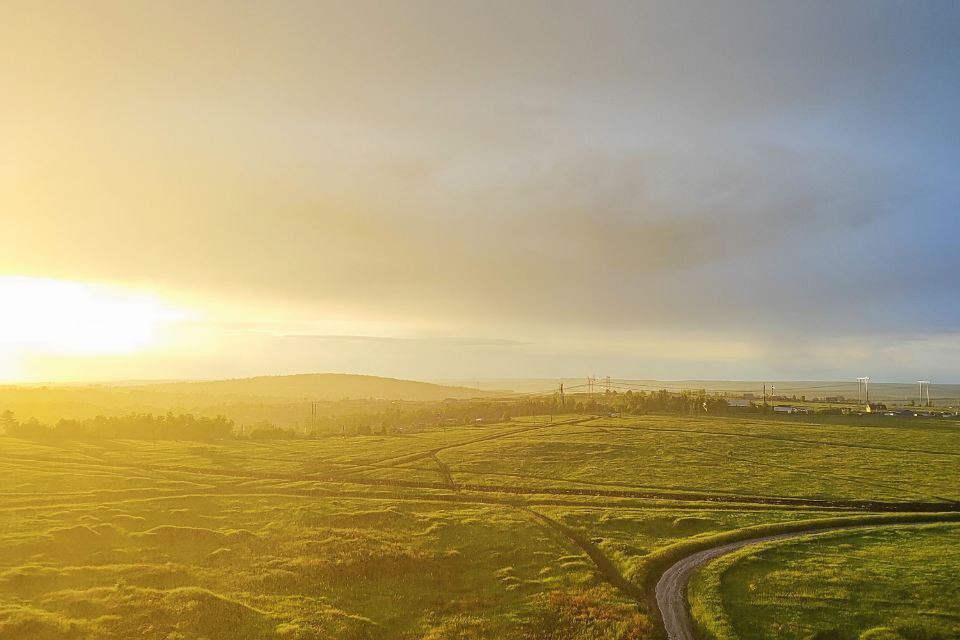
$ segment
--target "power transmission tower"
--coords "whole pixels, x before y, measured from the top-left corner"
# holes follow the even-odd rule
[[[869,405],[869,376],[857,377],[858,383],[858,404],[864,404]],[[861,387],[862,389],[862,395],[861,392]]]
[[[926,386],[927,398],[925,406],[929,407],[931,406],[930,397],[930,380],[920,380],[922,381],[917,381],[919,385],[919,402],[920,406],[924,406],[923,395],[924,389],[925,384]]]
[[[316,431],[316,426],[320,411],[320,403],[314,400],[311,404],[311,413],[310,428],[311,432]]]

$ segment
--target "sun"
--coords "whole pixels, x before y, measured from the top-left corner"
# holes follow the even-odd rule
[[[108,285],[22,276],[0,276],[0,361],[31,355],[87,355],[132,353],[146,349],[155,342],[158,330],[163,324],[181,319],[184,314],[162,303],[157,296]]]

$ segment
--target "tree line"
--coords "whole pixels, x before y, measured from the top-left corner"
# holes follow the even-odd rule
[[[6,434],[15,437],[31,439],[54,438],[88,438],[133,439],[217,440],[233,437],[235,425],[233,421],[223,416],[209,417],[198,417],[191,414],[178,414],[168,413],[163,415],[143,414],[133,414],[121,416],[98,416],[87,419],[62,419],[52,425],[44,424],[33,418],[20,422],[9,410],[0,415],[0,426]]]
[[[240,424],[224,416],[206,417],[189,414],[133,414],[118,416],[98,416],[86,419],[62,419],[54,424],[43,424],[33,418],[20,422],[9,410],[0,414],[0,430],[11,436],[23,438],[92,438],[170,440],[219,440],[232,438],[269,439],[284,439],[338,435],[365,435],[410,432],[472,424],[504,422],[516,417],[541,415],[617,413],[627,415],[641,415],[645,413],[721,413],[728,410],[724,397],[699,391],[673,392],[661,390],[652,392],[634,391],[568,395],[561,394],[464,401],[454,400],[408,406],[398,405],[383,409],[336,415],[317,416],[297,429],[282,428],[268,421]]]
[[[584,412],[611,412],[634,415],[649,413],[691,414],[696,413],[726,413],[729,409],[725,396],[718,394],[709,394],[702,390],[691,390],[680,392],[661,390],[648,392],[628,390],[624,392],[612,390],[593,395],[580,394],[555,400],[561,405],[559,410],[577,413]]]

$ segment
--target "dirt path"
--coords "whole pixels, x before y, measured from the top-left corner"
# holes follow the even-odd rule
[[[911,522],[899,522],[886,525],[871,524],[819,529],[811,529],[747,539],[718,546],[692,554],[678,561],[667,569],[656,584],[655,593],[656,599],[668,640],[698,640],[694,630],[694,623],[689,611],[687,592],[689,581],[695,572],[713,560],[745,547],[762,543],[834,532],[841,532],[872,528],[879,526],[909,525]]]

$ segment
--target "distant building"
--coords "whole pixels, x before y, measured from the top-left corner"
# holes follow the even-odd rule
[[[773,407],[773,411],[777,413],[784,413],[791,414],[796,412],[799,410],[795,407],[791,406],[778,405]]]
[[[867,413],[886,413],[887,409],[886,405],[882,403],[870,403],[864,406],[864,411]]]
[[[728,407],[734,408],[746,408],[750,407],[750,400],[746,399],[728,399],[726,400]]]

